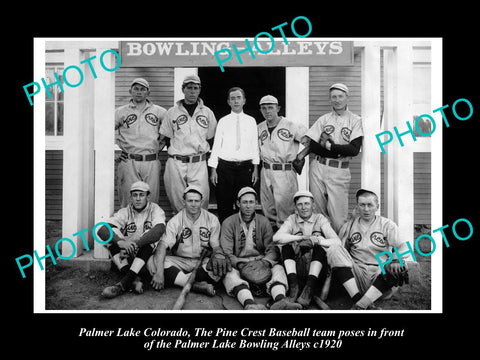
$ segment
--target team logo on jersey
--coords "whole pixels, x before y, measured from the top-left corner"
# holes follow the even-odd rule
[[[268,132],[267,130],[263,130],[259,137],[260,142],[261,140],[261,145],[263,145],[265,140],[266,140],[268,136]]]
[[[199,229],[200,241],[203,242],[209,242],[211,234],[210,230],[205,227],[200,227]]]
[[[128,129],[137,119],[137,115],[135,114],[130,114],[125,118],[124,123]]]
[[[192,235],[192,230],[190,228],[186,227],[187,228],[184,228],[181,234],[182,241],[183,240],[184,240],[188,238]]]
[[[151,221],[145,221],[143,227],[143,231],[145,232],[151,229],[152,228],[152,224]]]
[[[341,130],[341,134],[344,140],[348,142],[349,140],[350,142],[351,129],[344,127]]]
[[[375,232],[370,235],[370,239],[374,245],[381,247],[386,247],[386,245],[387,245],[383,234],[379,232]]]
[[[352,244],[352,245],[357,243],[361,241],[362,237],[360,233],[359,232],[355,232],[355,233],[351,235],[350,240],[350,244]]]
[[[203,128],[207,128],[209,123],[207,117],[203,115],[199,115],[196,117],[196,121],[200,127],[201,126]]]
[[[177,130],[180,130],[180,126],[186,123],[188,119],[186,115],[183,114],[179,116],[178,115],[177,119],[173,120],[173,123],[177,125]]]
[[[145,119],[149,124],[154,126],[158,125],[159,120],[157,116],[156,115],[152,113],[149,113],[145,115]]]
[[[280,139],[284,141],[289,141],[293,136],[289,130],[284,128],[280,128],[279,130],[278,128],[277,134]]]
[[[327,125],[323,128],[325,129],[322,131],[328,135],[332,134],[334,132],[335,128],[333,125]]]
[[[127,235],[133,233],[135,233],[137,229],[137,227],[135,223],[133,222],[128,224],[127,223],[127,227],[126,225],[125,231]]]

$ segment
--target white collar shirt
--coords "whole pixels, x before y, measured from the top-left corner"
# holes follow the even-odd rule
[[[253,164],[259,164],[258,134],[256,121],[253,117],[246,114],[243,111],[237,114],[233,112],[221,118],[218,122],[211,154],[208,163],[209,166],[216,168],[218,164],[218,158],[228,161],[242,161],[251,160]],[[239,121],[240,131],[238,144],[237,137],[237,121]]]

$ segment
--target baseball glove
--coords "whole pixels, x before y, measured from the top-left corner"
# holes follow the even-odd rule
[[[297,158],[295,158],[292,162],[292,166],[297,174],[301,175],[305,162],[305,158],[304,158],[301,160]]]
[[[268,262],[264,260],[254,260],[246,263],[241,267],[240,272],[241,277],[249,282],[250,284],[263,285],[265,284],[271,279],[272,273],[270,266]]]
[[[404,283],[407,284],[409,283],[409,279],[408,270],[406,266],[401,267],[401,271],[397,272],[392,271],[392,266],[390,264],[385,265],[385,274],[383,274],[383,276],[386,281],[391,287],[396,286],[402,286]],[[399,261],[395,259],[391,262],[394,263],[398,263]]]

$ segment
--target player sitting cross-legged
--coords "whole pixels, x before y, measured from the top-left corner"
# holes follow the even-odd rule
[[[371,191],[361,189],[356,192],[358,215],[346,222],[340,230],[339,235],[342,240],[343,245],[337,245],[330,248],[327,252],[328,261],[332,268],[333,280],[341,283],[353,301],[352,309],[358,310],[375,309],[374,302],[382,296],[390,294],[391,290],[408,282],[408,274],[405,261],[410,260],[410,255],[402,256],[402,261],[405,266],[401,266],[399,260],[395,259],[385,266],[386,274],[382,275],[376,255],[387,250],[391,250],[393,246],[397,247],[399,254],[408,254],[408,249],[405,241],[399,238],[397,225],[389,219],[376,214],[379,204],[377,195]]]
[[[270,306],[271,310],[300,310],[302,305],[289,301],[286,297],[286,292],[288,288],[288,284],[284,268],[278,261],[280,260],[278,250],[272,241],[273,230],[269,221],[265,216],[255,213],[256,193],[252,187],[244,187],[238,192],[237,201],[239,212],[227,217],[222,225],[220,242],[225,255],[227,255],[232,267],[225,275],[223,283],[228,294],[236,297],[246,310],[262,310],[267,308],[263,305],[255,302],[253,295],[262,296],[270,295],[274,303]]]

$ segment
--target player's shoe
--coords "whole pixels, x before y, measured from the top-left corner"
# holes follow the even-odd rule
[[[270,306],[270,310],[299,310],[303,309],[301,304],[289,301],[289,299],[285,297],[280,300],[275,302]]]
[[[301,294],[297,299],[297,303],[301,304],[304,308],[308,308],[311,302],[313,295],[313,289],[312,287],[307,285],[308,286],[305,286]]]
[[[110,286],[106,287],[102,292],[102,296],[109,299],[116,297],[120,295],[125,292],[125,291],[121,283],[117,283],[117,284]]]
[[[293,283],[295,284],[289,284],[289,294],[288,298],[291,302],[295,302],[297,300],[299,292],[299,288],[297,283]]]
[[[245,306],[245,310],[267,310],[266,306],[265,306],[262,304],[253,303]]]
[[[199,282],[194,282],[192,286],[192,291],[197,293],[201,293],[211,297],[215,296],[215,290],[213,285],[205,281],[201,281]]]
[[[138,275],[134,281],[133,280],[132,287],[133,291],[138,294],[142,294],[144,290],[143,289],[143,283]]]

